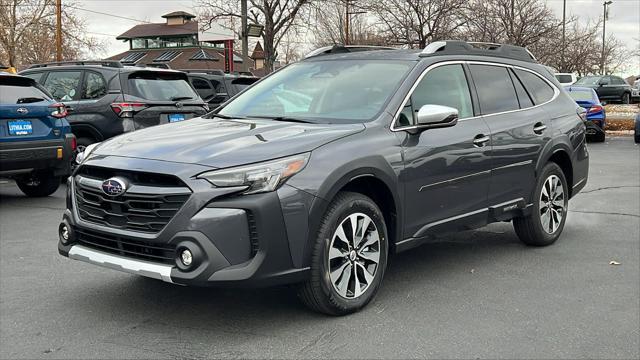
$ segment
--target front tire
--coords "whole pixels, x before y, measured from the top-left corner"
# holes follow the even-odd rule
[[[16,179],[16,184],[24,194],[30,197],[45,197],[54,193],[58,188],[60,184],[61,178],[57,176],[54,176],[50,173],[46,172],[44,173],[37,173],[21,179]]]
[[[624,93],[621,98],[621,102],[624,104],[630,104],[630,94],[628,93]]]
[[[368,304],[374,297],[382,281],[387,264],[388,251],[387,232],[383,214],[375,203],[370,198],[358,193],[340,192],[331,203],[322,220],[312,252],[310,279],[300,287],[299,296],[303,303],[312,310],[329,315],[344,315],[358,311]]]
[[[548,163],[543,169],[538,179],[536,188],[533,199],[533,208],[532,212],[529,216],[516,218],[513,221],[514,228],[516,233],[522,242],[531,246],[545,246],[553,244],[559,237],[563,229],[566,219],[568,211],[568,202],[569,192],[565,176],[561,168],[555,163]]]

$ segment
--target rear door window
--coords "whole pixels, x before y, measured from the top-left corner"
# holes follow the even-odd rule
[[[55,99],[63,101],[70,101],[78,98],[80,81],[82,73],[81,71],[53,71],[48,74],[44,84],[45,88],[53,95]]]
[[[83,90],[82,99],[97,99],[102,97],[107,94],[107,87],[105,79],[99,74],[94,72],[88,71],[85,75]]]
[[[515,75],[512,70],[509,70],[509,74],[511,75],[512,79],[516,92],[521,109],[531,107],[534,105],[532,100],[520,81]]]
[[[151,72],[142,72],[130,74],[128,82],[131,95],[148,100],[155,101],[186,101],[200,98],[184,77],[171,74],[166,74]]]
[[[472,64],[470,67],[480,103],[480,109],[484,115],[520,109],[520,107],[514,86],[506,67],[487,65],[478,65]]]
[[[547,102],[553,98],[555,92],[553,88],[545,81],[537,75],[531,72],[519,69],[515,69],[515,72],[533,99],[536,105]]]

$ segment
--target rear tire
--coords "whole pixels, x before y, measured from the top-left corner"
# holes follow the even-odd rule
[[[602,133],[595,134],[593,138],[594,142],[601,142],[599,143],[605,142],[606,138],[606,134],[604,132]]]
[[[39,173],[33,174],[25,178],[15,180],[17,185],[23,193],[29,197],[45,197],[54,193],[60,185],[61,177],[57,176],[53,176],[50,172],[43,172]]]
[[[388,248],[386,227],[382,213],[376,204],[369,198],[359,193],[340,192],[330,204],[322,220],[312,252],[311,269],[311,277],[300,288],[298,294],[302,302],[312,310],[329,315],[344,315],[358,311],[368,304],[374,297],[382,281],[387,264]],[[356,232],[352,229],[355,222]]]
[[[563,229],[566,219],[568,211],[568,199],[569,193],[566,179],[562,170],[556,163],[551,162],[544,167],[538,179],[533,199],[533,208],[532,212],[529,216],[516,218],[513,221],[514,228],[516,233],[522,242],[531,246],[545,246],[553,244],[559,237]]]
[[[621,102],[624,104],[630,104],[630,94],[628,93],[624,93],[621,98]]]

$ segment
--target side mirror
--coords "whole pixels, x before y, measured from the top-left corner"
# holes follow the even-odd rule
[[[417,116],[417,125],[421,128],[440,128],[453,126],[457,123],[459,116],[458,110],[454,108],[446,106],[428,104],[422,106],[419,110]]]

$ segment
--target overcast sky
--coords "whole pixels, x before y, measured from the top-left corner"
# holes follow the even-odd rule
[[[159,17],[168,12],[180,10],[196,13],[195,1],[189,0],[77,0],[76,4],[80,8],[144,21],[161,22],[165,19]],[[609,19],[607,23],[607,34],[613,34],[629,48],[638,48],[640,36],[640,0],[614,0],[610,6]],[[136,21],[85,11],[73,9],[76,13],[87,21],[89,35],[105,40],[108,45],[104,55],[112,55],[127,50],[128,45],[115,40],[115,36],[119,35],[138,23]],[[593,21],[602,15],[603,7],[602,0],[567,0],[567,17],[574,15],[579,16],[581,22]],[[629,66],[623,75],[640,74],[640,56],[629,60]],[[547,4],[560,18],[562,15],[562,0],[546,0]]]

